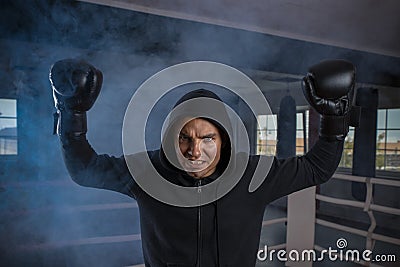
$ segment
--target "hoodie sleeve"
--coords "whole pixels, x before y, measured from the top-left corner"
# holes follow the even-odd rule
[[[125,163],[124,157],[117,158],[109,155],[98,155],[90,145],[85,135],[75,136],[76,137],[61,138],[62,152],[65,164],[73,181],[82,186],[113,190],[127,195],[135,199],[138,192],[138,187],[131,175]]]
[[[264,194],[264,198],[267,197],[268,202],[270,202],[281,197],[308,187],[321,184],[328,181],[332,176],[338,167],[342,154],[344,141],[329,141],[320,138],[310,151],[303,156],[295,157],[284,159],[275,159],[265,181],[260,188],[261,194]]]

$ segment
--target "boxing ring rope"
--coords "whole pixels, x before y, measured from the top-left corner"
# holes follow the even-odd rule
[[[323,220],[317,219],[316,223],[329,227],[367,237],[367,242],[366,249],[373,249],[373,240],[378,240],[394,244],[400,246],[400,239],[390,237],[373,233],[376,226],[376,222],[372,211],[377,211],[393,215],[400,215],[400,209],[384,206],[373,204],[373,189],[372,185],[375,184],[383,185],[387,186],[400,187],[400,181],[377,178],[362,177],[342,174],[335,174],[332,178],[342,180],[360,182],[365,183],[367,186],[366,198],[364,202],[329,197],[318,194],[316,194],[316,199],[321,201],[341,205],[345,205],[363,209],[363,211],[368,213],[371,221],[370,227],[368,231],[364,231],[349,227],[345,227],[334,223],[330,223]]]
[[[400,246],[400,239],[375,233],[376,223],[373,212],[381,212],[394,215],[400,215],[400,209],[381,205],[374,204],[372,196],[372,185],[375,184],[400,188],[400,181],[380,178],[374,178],[354,176],[335,173],[332,179],[365,183],[367,186],[366,200],[364,202],[331,197],[325,196],[320,194],[316,194],[314,189],[312,199],[314,203],[317,200],[329,203],[363,209],[369,216],[371,221],[369,229],[366,231],[316,218],[314,209],[313,217],[309,218],[311,224],[318,225],[358,235],[366,238],[366,249],[373,250],[375,241],[381,241]],[[115,243],[141,240],[140,234],[131,235],[111,236],[91,238],[84,238],[76,240],[71,240],[63,242],[41,244],[36,246],[29,245],[23,249],[45,249],[65,246],[89,244]],[[117,209],[128,209],[137,208],[137,203],[115,203],[109,204],[81,205],[63,209],[68,212]],[[299,221],[295,218],[283,217],[262,221],[262,227],[266,227],[280,223],[288,223],[288,229],[290,224],[295,225]],[[278,244],[267,247],[271,250],[289,249],[292,247],[287,239],[286,243]],[[371,266],[375,267],[380,266],[369,262],[360,261],[355,263],[366,266]],[[326,249],[314,243],[311,248],[320,251]],[[313,266],[311,261],[309,266]],[[308,190],[306,194],[310,194]],[[144,266],[142,265],[134,265],[137,266]]]
[[[373,204],[373,185],[375,184],[387,186],[400,187],[400,181],[377,178],[363,177],[341,174],[335,174],[333,178],[341,180],[365,183],[367,188],[366,197],[364,202],[343,199],[324,196],[320,194],[316,194],[316,199],[322,201],[339,205],[352,206],[350,207],[362,208],[368,215],[371,221],[368,231],[361,230],[354,228],[334,223],[319,219],[316,219],[316,224],[343,231],[366,237],[366,243],[365,248],[372,251],[374,248],[374,244],[376,240],[385,242],[400,246],[400,239],[374,233],[376,226],[376,222],[373,211],[381,212],[393,215],[400,215],[400,209],[379,205]],[[359,264],[366,266],[380,266],[369,262],[359,261],[360,262],[353,261]],[[322,247],[315,245],[314,248],[318,250],[323,249]]]
[[[263,221],[262,223],[262,227],[270,226],[271,225],[281,223],[286,223],[287,221],[287,217],[281,217],[283,218],[279,218]],[[279,244],[272,246],[270,246],[269,249],[278,250],[287,248],[286,247],[286,243],[281,243],[283,244]]]
[[[265,221],[262,222],[262,226],[265,227],[263,226],[268,226],[274,224],[283,222],[287,222],[287,217],[283,217],[281,218],[273,219]]]
[[[384,235],[374,233],[376,226],[376,222],[373,211],[380,212],[392,215],[400,216],[400,209],[396,208],[373,204],[373,184],[396,187],[400,187],[400,181],[380,178],[375,178],[355,176],[335,173],[333,179],[356,182],[365,183],[367,188],[366,197],[364,202],[325,196],[320,194],[316,194],[315,191],[307,191],[303,194],[310,194],[310,192],[315,195],[314,201],[317,200],[338,205],[348,206],[363,209],[363,211],[367,213],[370,219],[370,225],[367,231],[316,218],[314,213],[314,218],[310,218],[310,222],[314,221],[314,224],[354,234],[367,238],[365,248],[373,251],[375,241],[381,241],[399,246],[400,246],[400,239]],[[287,217],[263,221],[263,227],[278,223],[285,222],[291,224],[296,225],[296,219],[291,220]],[[277,245],[270,247],[273,249],[293,247],[294,246],[289,244],[291,239],[287,237],[287,243]],[[371,262],[359,261],[354,261],[352,262],[366,266],[381,266]],[[325,250],[326,249],[314,243],[313,248],[319,251]],[[293,263],[293,267],[297,264]],[[311,262],[308,266],[312,266]],[[288,204],[288,211],[289,209],[289,202]]]

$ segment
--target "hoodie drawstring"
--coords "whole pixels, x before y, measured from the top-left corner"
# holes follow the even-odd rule
[[[218,229],[219,231],[218,226],[218,203],[216,200],[215,205],[215,220],[216,236],[217,253],[217,267],[220,267],[220,263],[219,242]]]

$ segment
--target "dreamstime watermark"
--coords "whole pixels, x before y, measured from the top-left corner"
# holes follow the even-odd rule
[[[291,261],[295,262],[304,261],[312,261],[314,262],[327,260],[332,261],[349,261],[358,262],[362,261],[369,262],[396,262],[396,254],[381,254],[373,255],[372,251],[367,249],[360,251],[356,249],[347,249],[347,240],[343,238],[339,238],[336,242],[337,250],[330,247],[319,252],[314,249],[302,250],[303,251],[294,250],[286,251],[285,249],[281,249],[277,250],[273,249],[269,250],[266,244],[263,249],[258,250],[257,255],[257,259],[260,261],[273,261],[275,257],[278,260],[282,262]]]

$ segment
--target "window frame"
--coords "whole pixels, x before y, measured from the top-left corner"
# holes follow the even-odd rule
[[[18,98],[9,96],[0,95],[0,99],[13,100],[15,100],[16,115],[15,117],[5,116],[0,115],[0,119],[14,119],[16,120],[17,136],[16,134],[17,146],[17,153],[15,154],[0,154],[0,160],[3,161],[14,161],[18,158],[19,152],[19,137],[18,133],[19,127],[18,108]]]
[[[264,145],[259,142],[260,141],[259,138],[261,132],[265,131],[265,135],[267,136],[268,135],[267,132],[270,131],[275,133],[274,135],[277,137],[277,127],[276,123],[274,126],[276,127],[273,129],[269,129],[267,128],[263,129],[259,129],[258,126],[258,116],[271,116],[275,116],[275,120],[277,123],[278,117],[278,115],[276,114],[260,114],[257,116],[256,131],[257,136],[256,141],[256,154],[259,155],[268,155],[268,152],[267,154],[261,153],[262,149],[259,147],[265,147],[265,151],[269,152],[268,151],[268,147],[272,147],[271,146],[270,144],[269,146],[267,141],[265,145]],[[277,138],[275,140],[275,145],[273,146],[272,144],[273,149],[275,149],[275,151],[274,156],[276,152],[276,146]],[[267,117],[266,126],[268,126],[268,117]]]
[[[400,133],[400,127],[398,128],[388,127],[388,124],[389,110],[399,110],[400,112],[400,108],[387,108],[385,109],[378,109],[380,110],[384,110],[385,112],[385,117],[384,128],[380,128],[378,122],[377,125],[376,152],[376,156],[378,155],[377,151],[383,151],[383,169],[376,169],[376,171],[384,174],[385,172],[394,173],[398,173],[397,177],[400,177],[400,170],[396,171],[386,170],[387,164],[387,154],[388,156],[387,150],[391,151],[392,150],[387,148],[388,140],[388,131],[399,131]],[[379,148],[378,141],[378,135],[380,132],[384,132],[384,144],[383,148]]]
[[[297,110],[296,113],[296,145],[295,149],[296,151],[296,156],[300,156],[306,154],[308,150],[308,123],[309,117],[308,119],[309,114],[308,109],[304,109],[306,110]],[[257,155],[265,155],[259,152],[261,151],[260,146],[265,146],[265,150],[268,151],[268,147],[271,145],[265,144],[267,145],[262,145],[259,141],[260,132],[265,131],[265,130],[275,132],[275,136],[277,137],[278,125],[276,124],[276,128],[274,129],[259,129],[258,126],[258,122],[256,130],[257,136],[256,151]],[[301,146],[297,146],[297,134],[300,130],[302,132],[303,140],[303,145]],[[297,128],[297,116],[299,113],[302,117],[302,124],[301,128]],[[298,154],[296,149],[301,148],[299,147],[303,148],[303,152],[302,154]],[[269,114],[272,116],[276,116],[276,122],[278,122],[279,118],[278,114]],[[261,116],[266,116],[268,115],[262,114],[261,114],[256,117]],[[277,142],[277,138],[274,140]],[[268,121],[267,124],[268,126]]]
[[[400,128],[388,128],[388,110],[392,109],[396,109],[400,110],[399,108],[383,108],[378,110],[379,113],[379,110],[385,110],[385,117],[384,128],[380,128],[379,125],[378,120],[379,116],[377,117],[376,138],[376,142],[375,157],[377,157],[377,152],[380,150],[384,150],[384,166],[386,166],[386,159],[387,135],[388,137],[387,131],[395,130],[396,131],[400,131]],[[384,170],[380,169],[377,168],[377,164],[375,164],[375,175],[376,177],[387,178],[393,178],[400,179],[400,171],[395,171],[383,169]],[[380,149],[378,145],[378,134],[383,131],[385,133],[384,142],[384,148]],[[346,174],[351,174],[352,172],[352,167],[345,167],[342,166],[338,167],[337,172],[343,173]],[[353,142],[353,147],[351,150],[353,155],[354,147],[354,139]],[[341,161],[343,159],[343,155],[345,151],[344,149],[343,152]]]

